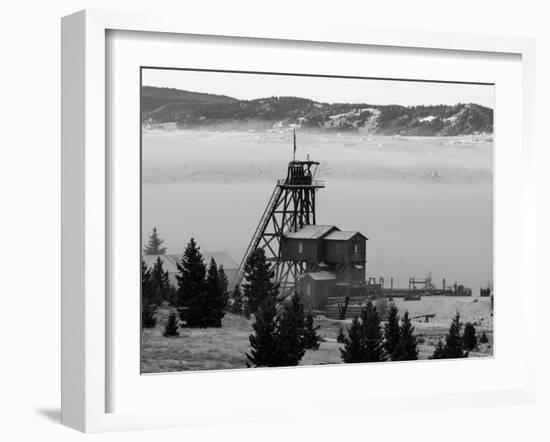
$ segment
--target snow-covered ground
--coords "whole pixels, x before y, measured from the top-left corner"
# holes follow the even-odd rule
[[[223,328],[191,329],[180,329],[180,337],[166,338],[162,336],[163,325],[167,318],[168,308],[160,308],[157,314],[158,323],[156,329],[144,329],[142,337],[141,370],[146,373],[195,370],[239,369],[246,368],[246,353],[250,351],[249,335],[253,332],[251,321],[239,316],[228,314],[223,318]],[[478,339],[485,332],[490,342],[479,345],[478,349],[470,353],[470,357],[493,356],[493,337],[490,298],[461,298],[425,297],[420,301],[395,301],[401,314],[407,309],[411,316],[436,312],[436,317],[429,323],[413,321],[414,331],[418,341],[419,359],[428,359],[433,353],[434,347],[440,339],[444,340],[451,321],[457,310],[461,315],[462,321],[475,323]],[[318,350],[307,350],[299,365],[342,364],[340,350],[343,344],[337,343],[336,338],[340,328],[346,332],[351,321],[316,320],[315,325],[320,326],[318,333],[324,340]]]

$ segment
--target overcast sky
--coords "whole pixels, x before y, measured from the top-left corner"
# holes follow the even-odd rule
[[[142,73],[142,83],[147,86],[167,87],[190,91],[226,95],[240,99],[252,99],[273,96],[294,96],[306,98],[321,102],[336,103],[365,103],[382,105],[386,104],[413,105],[475,103],[488,107],[494,108],[494,86],[486,85],[413,82],[402,80],[344,79],[341,78],[302,77],[283,75],[249,74],[237,73],[186,71],[176,70],[144,69]]]

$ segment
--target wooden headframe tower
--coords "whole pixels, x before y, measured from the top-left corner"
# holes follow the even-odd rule
[[[281,256],[281,245],[285,232],[296,231],[306,225],[316,225],[316,190],[325,187],[323,181],[315,180],[315,173],[319,163],[309,159],[302,161],[296,160],[296,135],[294,131],[293,159],[288,165],[286,178],[279,179],[258,224],[241,262],[233,283],[235,285],[241,284],[244,274],[244,264],[252,252],[258,248],[263,248],[267,258],[272,264],[272,268],[275,273],[275,282],[279,283],[280,289],[280,294],[284,297],[292,293],[298,276],[306,270],[304,262],[284,260]]]

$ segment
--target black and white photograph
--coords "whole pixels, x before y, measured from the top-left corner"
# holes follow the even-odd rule
[[[140,91],[141,169],[141,374],[154,373],[488,357],[493,357],[493,177],[494,149],[493,130],[494,84],[292,74],[142,67]]]

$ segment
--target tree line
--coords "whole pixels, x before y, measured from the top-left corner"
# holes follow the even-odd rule
[[[228,279],[222,265],[218,266],[213,258],[206,267],[198,244],[191,238],[177,266],[178,272],[176,276],[177,288],[171,286],[167,271],[163,270],[162,261],[159,256],[150,270],[142,260],[142,327],[156,327],[156,307],[165,301],[176,307],[178,314],[170,312],[162,334],[167,337],[177,336],[179,327],[220,327],[226,311],[249,318],[254,316],[253,332],[250,336],[251,350],[246,355],[249,366],[290,366],[298,364],[307,349],[318,349],[321,341],[312,315],[305,312],[299,296],[295,294],[285,302],[279,298],[279,286],[273,282],[274,274],[262,248],[255,250],[246,261],[244,269],[244,283],[242,287],[236,286],[229,297],[228,290]],[[158,237],[158,233],[155,228],[144,251],[147,254],[165,253],[165,248],[161,248],[163,241]]]
[[[408,312],[405,312],[400,322],[397,307],[392,303],[389,309],[388,320],[383,327],[377,308],[372,301],[368,301],[359,315],[354,317],[346,335],[340,333],[340,340],[344,343],[344,347],[340,350],[343,362],[350,363],[394,361],[417,360],[418,356],[417,342]]]
[[[347,331],[347,337],[341,328],[336,340],[344,344],[344,348],[340,350],[342,360],[347,363],[396,361],[418,360],[418,342],[407,310],[400,319],[396,305],[391,303],[389,310],[387,322],[382,326],[376,305],[369,301],[358,316],[354,317],[350,326]],[[472,323],[466,323],[464,329],[458,312],[452,321],[448,332],[445,337],[444,342],[440,339],[436,345],[430,359],[445,359],[464,358],[468,357],[469,352],[477,348],[478,343],[475,327]],[[484,332],[478,342],[484,343],[489,341]]]
[[[279,366],[298,365],[305,352],[304,337],[313,329],[313,316],[305,315],[307,324],[305,328],[303,307],[296,293],[287,304],[278,302],[278,286],[272,282],[274,275],[262,249],[257,249],[246,262],[243,290],[245,297],[248,301],[250,310],[255,316],[253,327],[254,333],[250,336],[251,352],[247,354],[248,362],[254,366]],[[340,350],[342,362],[351,363],[418,360],[418,344],[410,316],[406,310],[401,318],[398,309],[392,301],[387,312],[387,321],[383,324],[377,306],[369,300],[358,316],[354,317],[346,333],[341,328],[336,339],[345,345]],[[474,325],[468,322],[463,331],[458,312],[450,326],[444,342],[439,340],[430,359],[465,358],[478,344]],[[318,348],[320,339],[316,334],[316,328],[313,332],[314,348]],[[481,338],[486,342],[487,338],[484,333]]]
[[[150,270],[142,261],[142,327],[154,327],[156,307],[165,300],[175,307],[177,311],[170,314],[164,328],[163,336],[178,336],[178,327],[220,327],[226,311],[253,319],[250,350],[246,355],[247,365],[257,367],[293,366],[299,364],[307,349],[318,349],[322,340],[317,331],[312,314],[305,311],[299,296],[295,293],[288,299],[281,299],[279,287],[274,281],[274,273],[263,249],[256,249],[245,262],[243,285],[234,287],[232,294],[228,294],[228,280],[222,265],[218,266],[214,259],[206,266],[198,244],[191,238],[177,266],[177,288],[172,287],[159,257]],[[369,300],[358,316],[354,317],[345,333],[341,327],[336,340],[344,345],[340,350],[342,362],[351,363],[416,360],[418,356],[418,344],[410,316],[406,310],[401,318],[397,307],[392,303],[381,311]],[[474,325],[468,322],[464,328],[457,313],[444,340],[437,343],[430,359],[463,358],[468,356],[469,352],[477,347],[478,341]],[[155,228],[145,252],[166,252]],[[488,337],[484,333],[479,342],[486,342]],[[381,319],[382,315],[388,318],[384,325]]]
[[[218,265],[213,257],[207,268],[199,247],[192,237],[187,245],[183,254],[177,265],[178,272],[176,276],[177,286],[173,287],[169,280],[168,272],[164,270],[162,260],[158,257],[153,267],[149,268],[142,260],[142,327],[154,327],[156,323],[156,310],[164,301],[175,307],[180,320],[180,325],[187,327],[221,327],[228,301],[228,278],[222,265]],[[144,250],[145,254],[157,254],[161,251],[165,252],[164,248],[159,248],[162,243],[155,228],[148,245]],[[165,336],[177,335],[177,326],[174,333],[174,324],[178,325],[176,313],[172,312],[169,317],[165,329]]]

